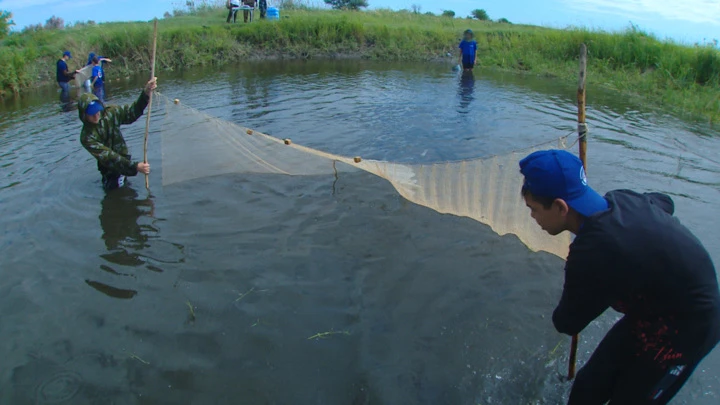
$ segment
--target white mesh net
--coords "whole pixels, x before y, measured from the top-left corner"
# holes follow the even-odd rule
[[[205,177],[234,173],[268,173],[293,176],[328,175],[350,170],[363,170],[385,179],[407,200],[442,213],[468,217],[490,226],[498,235],[514,234],[533,251],[545,251],[563,258],[567,256],[571,236],[567,232],[551,238],[531,218],[520,193],[522,178],[518,166],[518,160],[535,150],[555,148],[567,148],[565,137],[530,148],[499,156],[443,163],[411,165],[336,155],[298,145],[289,140],[283,140],[210,116],[157,93],[158,111],[165,113],[162,135],[162,183],[167,185]]]
[[[83,86],[85,82],[91,78],[92,74],[93,65],[89,65],[84,67],[75,75],[75,83],[77,87],[79,87]]]

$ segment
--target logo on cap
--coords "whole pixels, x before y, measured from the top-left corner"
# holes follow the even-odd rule
[[[581,166],[580,169],[580,179],[583,185],[583,186],[587,186],[588,184],[586,175],[585,170],[583,166]]]

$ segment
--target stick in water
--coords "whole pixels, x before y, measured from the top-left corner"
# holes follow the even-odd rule
[[[146,118],[146,123],[144,141],[144,163],[148,164],[147,155],[148,143],[149,129],[151,114],[152,106],[153,92],[149,94],[148,110]],[[150,80],[153,80],[155,76],[155,61],[156,57],[157,35],[157,18],[154,21],[153,45],[152,48],[151,71]],[[146,189],[149,189],[149,177],[146,173],[145,180]]]
[[[586,101],[585,89],[586,79],[587,55],[587,48],[585,44],[582,44],[580,49],[579,68],[579,82],[577,95],[578,107],[578,125],[579,147],[579,155],[584,168],[587,168],[586,160],[587,146],[586,113],[585,109]],[[579,336],[577,334],[572,336],[571,347],[568,368],[568,380],[574,379],[575,375],[576,362]]]

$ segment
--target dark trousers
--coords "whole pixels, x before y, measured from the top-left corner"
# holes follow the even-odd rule
[[[645,340],[637,337],[637,323],[623,318],[609,332],[595,351],[586,365],[580,370],[573,385],[568,405],[600,405],[608,403],[612,405],[659,405],[666,404],[674,397],[690,376],[700,362],[713,348],[718,340],[717,318],[713,321],[701,321],[679,327],[672,327],[668,329],[673,336],[672,340],[664,340],[663,335],[645,335]],[[656,330],[663,330],[663,326],[659,325]]]
[[[244,18],[244,22],[248,23],[248,20],[252,21],[251,17],[251,13],[250,10],[244,10],[243,13]]]
[[[103,175],[102,180],[103,188],[108,191],[120,188],[128,184],[127,177],[122,175],[112,174]]]
[[[101,84],[103,85],[93,87],[93,94],[98,98],[101,103],[105,103],[105,91],[104,84]]]
[[[237,8],[231,8],[229,11],[229,13],[227,19],[227,23],[234,22],[236,22],[237,14]]]
[[[61,103],[66,104],[70,103],[70,86],[68,82],[58,82],[59,87],[61,88],[60,99]]]

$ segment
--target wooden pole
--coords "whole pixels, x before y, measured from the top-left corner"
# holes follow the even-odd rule
[[[580,48],[579,69],[579,80],[577,96],[578,108],[578,126],[579,148],[579,156],[586,171],[587,168],[586,158],[587,152],[587,137],[586,116],[586,95],[585,91],[586,83],[587,55],[587,47],[583,43]],[[577,353],[579,336],[577,334],[572,336],[571,346],[569,359],[568,372],[568,379],[571,380],[575,377]]]
[[[148,143],[149,129],[152,107],[153,92],[149,94],[148,110],[146,118],[146,123],[144,141],[144,163],[148,164],[147,155]],[[151,71],[150,80],[153,80],[155,76],[155,64],[156,58],[157,36],[157,27],[158,23],[156,18],[154,24],[153,40],[151,62]],[[145,181],[146,189],[149,189],[149,176],[145,175]]]
[[[582,44],[580,48],[579,77],[579,81],[577,97],[578,103],[578,125],[579,147],[579,156],[587,172],[587,164],[586,160],[587,148],[587,138],[586,117],[586,80],[587,58],[587,48],[585,44]]]

